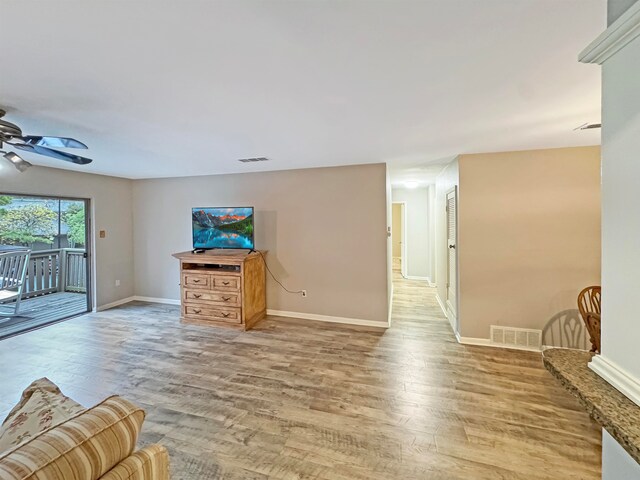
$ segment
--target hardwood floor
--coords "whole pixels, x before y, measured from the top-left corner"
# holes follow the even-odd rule
[[[174,479],[324,479],[328,480],[401,479],[600,479],[600,430],[570,395],[543,369],[540,355],[526,352],[458,345],[434,298],[434,291],[423,283],[396,278],[392,328],[386,331],[316,322],[270,317],[247,332],[178,324],[179,306],[137,303],[71,320],[0,342],[0,411],[6,414],[32,379],[46,376],[61,386],[62,391],[88,406],[116,392],[147,408],[147,415],[140,440],[142,444],[160,442],[170,450]]]

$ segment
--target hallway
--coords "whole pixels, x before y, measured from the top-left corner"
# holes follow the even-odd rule
[[[405,391],[423,407],[425,416],[440,419],[434,437],[433,451],[451,457],[460,467],[468,462],[478,463],[478,468],[470,468],[468,478],[600,479],[601,435],[599,426],[589,418],[577,402],[544,368],[539,354],[517,350],[461,345],[457,343],[450,326],[435,297],[436,291],[425,282],[402,279],[398,263],[394,261],[394,297],[391,335],[405,339],[402,362],[413,365],[411,380],[405,383]],[[480,465],[496,467],[494,475],[482,476]]]

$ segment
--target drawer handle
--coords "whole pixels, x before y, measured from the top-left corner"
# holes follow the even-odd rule
[[[194,284],[195,283],[199,283],[200,281],[200,279],[193,279]]]
[[[228,317],[230,316],[230,313],[222,313],[223,317],[227,318]]]
[[[203,295],[202,294],[198,294],[194,293],[193,296],[195,298],[199,298]]]
[[[225,286],[230,284],[230,282],[229,281],[226,281],[222,282]]]
[[[193,311],[194,313],[199,314],[201,311],[201,309],[193,309]]]
[[[230,297],[222,297],[223,301],[227,302],[228,301],[232,298]]]

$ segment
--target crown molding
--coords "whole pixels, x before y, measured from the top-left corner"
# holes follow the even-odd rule
[[[586,63],[601,64],[611,57],[640,35],[640,0],[634,4],[581,52],[578,57],[580,63]]]

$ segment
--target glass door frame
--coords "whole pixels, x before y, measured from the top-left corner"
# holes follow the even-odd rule
[[[0,196],[28,197],[45,199],[73,201],[83,202],[85,211],[85,251],[86,271],[85,275],[86,289],[86,311],[73,316],[61,318],[60,321],[93,312],[94,289],[93,274],[94,269],[93,260],[93,230],[91,210],[93,201],[89,198],[68,196],[26,193],[22,192],[14,192],[0,191]]]

